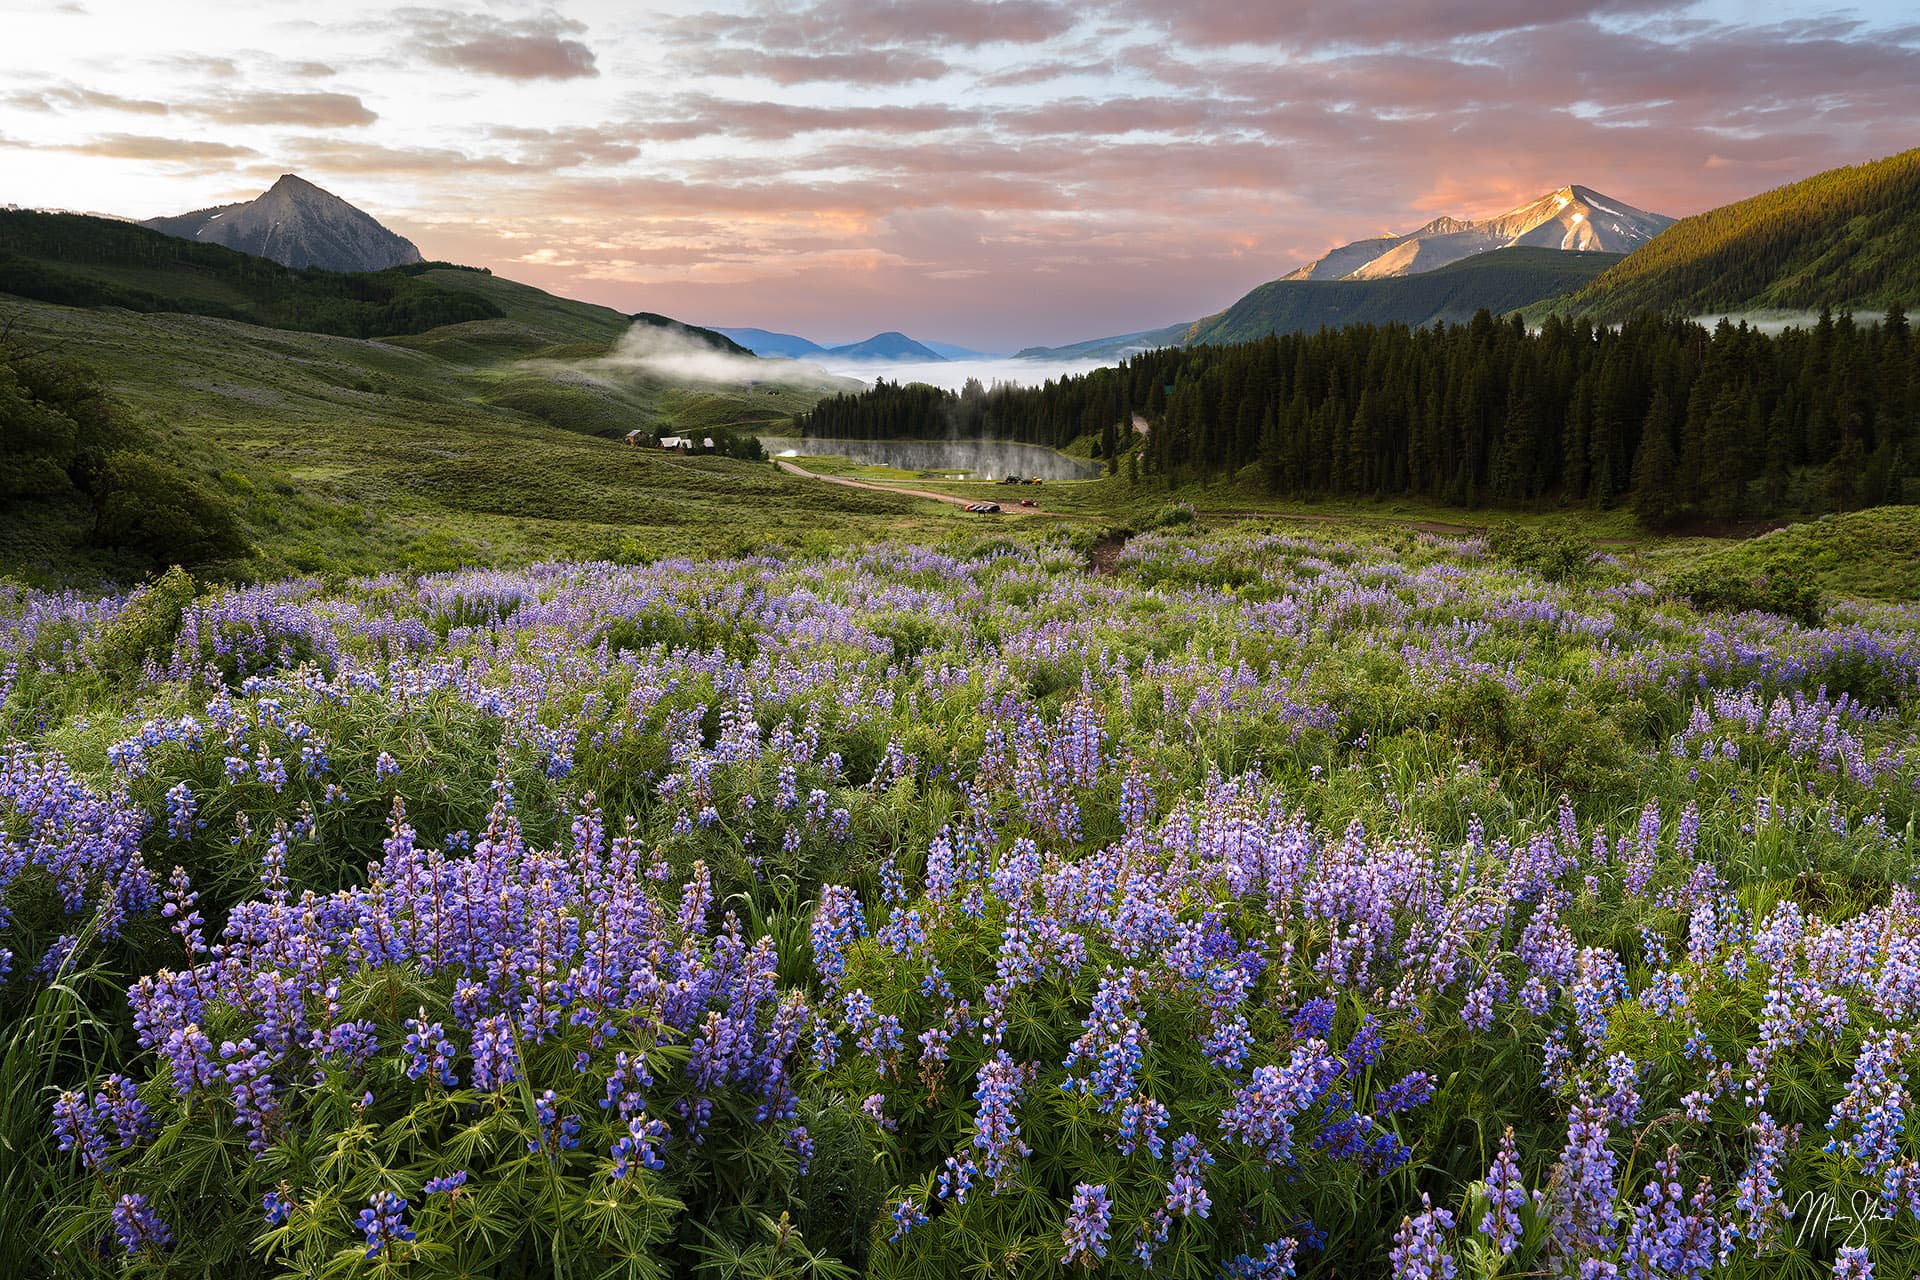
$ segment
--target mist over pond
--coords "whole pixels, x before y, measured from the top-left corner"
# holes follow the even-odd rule
[[[876,440],[763,436],[760,442],[769,455],[778,457],[833,456],[868,465],[993,480],[1012,475],[1057,481],[1092,478],[1099,474],[1099,466],[1039,446],[1005,441],[957,440]]]

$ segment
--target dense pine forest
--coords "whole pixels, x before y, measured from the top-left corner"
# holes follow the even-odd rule
[[[1644,522],[1658,527],[1689,516],[1718,519],[1867,506],[1903,500],[1920,444],[1920,350],[1904,313],[1895,308],[1881,323],[1823,314],[1816,325],[1773,334],[1725,322],[1713,329],[1680,319],[1645,316],[1615,328],[1552,317],[1536,330],[1483,312],[1467,324],[1414,330],[1402,325],[1364,326],[1141,354],[1123,365],[1031,388],[967,386],[961,393],[882,382],[863,394],[828,398],[800,420],[802,433],[820,437],[992,437],[1060,447],[1088,435],[1112,472],[1172,483],[1214,477],[1256,466],[1271,492],[1293,495],[1410,496],[1457,505],[1526,505],[1548,500],[1606,506],[1630,503]],[[1136,449],[1128,424],[1136,415],[1151,425]]]

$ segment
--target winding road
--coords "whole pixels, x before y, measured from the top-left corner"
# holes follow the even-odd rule
[[[787,460],[776,458],[775,463],[780,469],[793,475],[851,487],[919,497],[963,507],[983,501],[1000,501],[997,497],[962,497],[932,491],[811,472]],[[1061,516],[1069,513],[1044,513],[1037,507],[1021,507],[1016,500],[1010,503],[1000,502],[1002,513],[1027,515],[1046,514]],[[1083,516],[1071,516],[1068,518],[1092,518]]]

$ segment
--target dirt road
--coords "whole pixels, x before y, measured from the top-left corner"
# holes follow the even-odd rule
[[[963,507],[982,501],[1000,502],[1002,513],[1025,515],[1044,514],[1038,507],[1019,507],[1017,499],[1010,502],[1002,502],[996,497],[977,498],[961,497],[928,490],[903,487],[899,485],[865,481],[811,472],[785,459],[775,459],[776,466],[793,475],[856,488],[915,496]],[[1059,516],[1066,513],[1051,513]]]

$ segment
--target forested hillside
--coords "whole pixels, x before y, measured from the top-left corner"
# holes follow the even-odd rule
[[[1920,350],[1904,314],[1896,309],[1883,323],[1862,324],[1845,315],[1772,336],[1747,325],[1706,327],[1648,315],[1616,329],[1552,318],[1538,331],[1482,313],[1466,326],[1363,325],[1242,344],[1149,351],[1120,366],[1028,389],[970,385],[960,394],[883,382],[864,395],[828,398],[800,422],[803,433],[826,437],[985,436],[1059,446],[1089,434],[1115,470],[1179,482],[1259,466],[1273,492],[1300,495],[1408,495],[1454,504],[1524,504],[1552,498],[1602,507],[1630,501],[1643,520],[1656,526],[1689,515],[1717,518],[1858,507],[1901,500],[1920,453]],[[1132,414],[1152,424],[1141,448],[1125,452]]]
[[[79,215],[0,210],[0,294],[80,307],[112,306],[139,312],[176,312],[249,322],[276,328],[362,338],[421,333],[443,325],[501,317],[500,309],[478,294],[425,276],[457,270],[480,279],[478,271],[425,262],[368,273],[344,274],[314,268],[296,269],[217,245],[184,240],[129,223]]]
[[[1578,288],[1623,259],[1616,253],[1572,253],[1551,249],[1519,247],[1487,252],[1429,272],[1369,280],[1276,280],[1260,286],[1221,313],[1195,323],[1183,337],[1188,344],[1250,341],[1266,336],[1358,324],[1400,323],[1418,327],[1438,322],[1463,323],[1483,308],[1499,315]]]
[[[1920,148],[1874,162],[1835,170],[1680,221],[1581,290],[1551,304],[1551,309],[1610,321],[1649,310],[1695,315],[1768,310],[1814,311],[1824,307],[1882,311],[1893,305],[1912,306],[1920,297],[1920,257],[1913,248],[1920,231]]]

